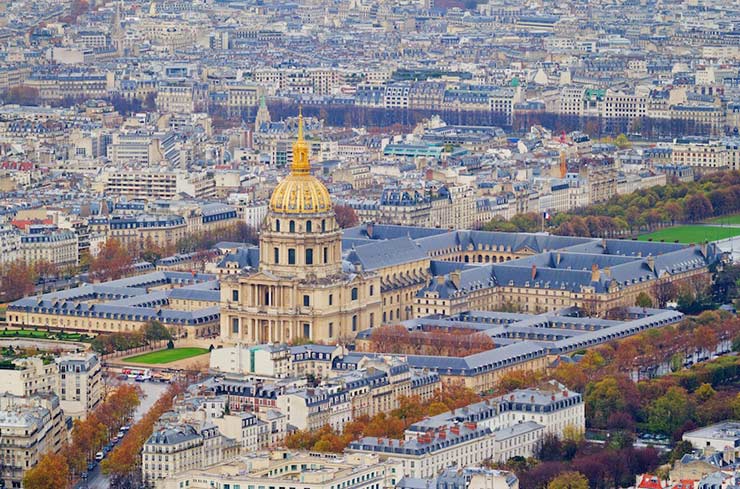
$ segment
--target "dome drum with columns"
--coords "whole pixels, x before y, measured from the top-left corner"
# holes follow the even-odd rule
[[[342,231],[337,223],[329,192],[323,184],[310,173],[309,148],[303,133],[303,116],[299,113],[298,136],[293,148],[291,171],[276,187],[271,197],[268,211],[260,232],[260,270],[252,275],[235,277],[235,283],[222,283],[221,335],[223,340],[248,343],[287,342],[300,338],[332,343],[355,335],[360,331],[379,324],[381,304],[380,294],[381,284],[378,274],[356,271],[347,274],[342,268]]]

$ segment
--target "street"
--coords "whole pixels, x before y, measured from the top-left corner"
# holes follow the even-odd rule
[[[137,408],[134,414],[134,422],[139,421],[143,416],[153,405],[156,401],[167,389],[170,385],[165,383],[145,382],[138,383],[132,380],[123,381],[123,382],[134,383],[142,389],[143,393],[141,399],[141,403]],[[109,489],[110,485],[107,477],[100,471],[100,464],[97,464],[93,470],[87,474],[89,479],[80,481],[77,485],[75,489]]]

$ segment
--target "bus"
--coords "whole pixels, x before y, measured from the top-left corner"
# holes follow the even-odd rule
[[[144,368],[124,368],[122,372],[125,375],[130,379],[134,379],[138,381],[145,381],[151,379],[151,370]]]

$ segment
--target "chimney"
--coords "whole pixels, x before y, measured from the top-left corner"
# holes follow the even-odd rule
[[[537,269],[535,264],[533,264],[531,268],[531,280],[535,281],[534,280],[536,276],[536,273]]]
[[[452,282],[457,289],[460,289],[461,279],[461,273],[458,269],[450,273],[450,278]]]
[[[651,255],[650,254],[647,258],[647,265],[651,272],[655,272],[655,261],[653,256]]]
[[[701,243],[699,249],[700,247],[700,251],[703,257],[706,258],[708,254],[708,244],[705,240],[705,242]]]
[[[563,397],[568,397],[568,392],[567,390],[563,390],[562,393]]]
[[[600,272],[598,264],[594,263],[592,266],[591,277],[591,282],[598,282],[600,279]]]
[[[533,394],[530,398],[530,402],[533,403],[534,403],[535,399],[534,395]]]
[[[368,222],[367,224],[366,222],[366,233],[368,237],[372,239],[373,237],[373,224],[372,222]]]
[[[559,252],[557,252],[555,256],[555,266],[558,267],[561,261],[561,253]]]
[[[611,277],[611,271],[609,267],[605,267],[603,270],[605,277],[610,279]]]
[[[602,238],[602,242],[601,244],[604,251],[608,250],[607,249],[607,243],[606,238]]]
[[[444,285],[445,281],[445,277],[446,276],[440,275],[436,277],[437,283],[440,285]]]

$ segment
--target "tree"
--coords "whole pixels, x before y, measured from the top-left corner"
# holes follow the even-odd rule
[[[98,255],[91,260],[90,269],[90,275],[93,280],[100,281],[116,280],[127,274],[131,269],[133,262],[132,257],[117,239],[108,239],[102,247]]]
[[[536,459],[543,461],[557,461],[562,460],[562,443],[556,434],[546,433],[537,443],[534,448],[533,454]]]
[[[693,405],[686,392],[683,388],[674,386],[669,388],[665,394],[651,403],[648,408],[648,427],[652,432],[661,433],[670,436],[674,434],[690,417],[693,410]]]
[[[624,394],[615,377],[605,377],[603,380],[587,386],[585,396],[585,404],[587,416],[592,426],[602,428],[607,426],[607,422],[612,414],[616,412],[623,412],[627,405]]]
[[[358,217],[353,208],[349,206],[343,205],[335,205],[334,208],[337,223],[340,227],[344,229],[352,227],[357,225],[359,221]]]
[[[631,143],[625,134],[621,133],[615,138],[614,143],[619,149],[625,149],[631,147]]]
[[[583,474],[573,471],[569,471],[560,474],[547,484],[547,489],[589,489],[589,481]]]
[[[24,262],[18,261],[12,263],[5,269],[0,277],[0,302],[10,302],[34,293],[36,277],[31,267],[27,266]]]
[[[38,89],[25,85],[19,85],[11,88],[4,95],[5,102],[9,104],[28,105],[39,105],[40,101]]]
[[[638,307],[649,308],[653,306],[653,302],[651,297],[643,291],[639,293],[634,304]]]
[[[676,287],[671,281],[660,279],[653,284],[652,290],[656,303],[656,307],[661,308],[665,308],[666,304],[676,298],[677,292]]]
[[[172,340],[172,335],[168,329],[160,322],[156,320],[150,320],[144,327],[144,336],[148,342],[153,342],[167,340]]]
[[[687,219],[693,222],[697,222],[712,216],[714,211],[710,200],[703,194],[694,194],[687,199],[684,205],[684,211]]]
[[[65,456],[51,452],[44,455],[35,466],[26,472],[23,478],[23,487],[27,489],[41,489],[56,488],[63,489],[69,487],[69,468]]]

